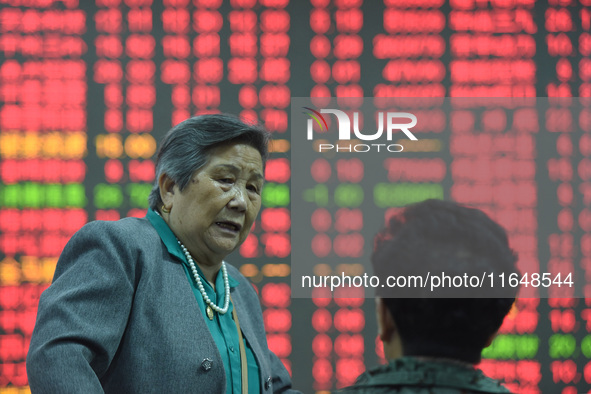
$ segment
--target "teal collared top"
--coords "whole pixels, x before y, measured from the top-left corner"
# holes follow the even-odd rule
[[[146,216],[161,238],[169,253],[182,261],[185,272],[205,321],[221,355],[226,373],[227,393],[240,394],[242,385],[239,340],[237,328],[232,315],[233,303],[229,304],[228,311],[224,314],[214,313],[214,319],[210,320],[206,314],[205,303],[190,270],[188,262],[174,234],[162,217],[150,208]],[[260,371],[254,353],[244,337],[248,370],[248,393],[260,393]],[[215,280],[215,292],[211,285],[204,277],[201,269],[197,266],[201,281],[210,300],[217,305],[223,305],[225,298],[223,276],[220,269]],[[238,286],[240,282],[228,275],[230,289]]]

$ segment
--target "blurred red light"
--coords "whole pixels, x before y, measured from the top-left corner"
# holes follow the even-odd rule
[[[285,183],[290,179],[291,175],[290,163],[288,159],[282,158],[277,159],[271,159],[267,161],[265,171],[265,180],[271,182]]]
[[[332,316],[328,310],[324,309],[318,309],[313,313],[312,318],[312,325],[317,332],[323,333],[329,330],[332,325]]]
[[[290,329],[292,324],[291,315],[290,311],[286,309],[280,308],[282,309],[267,309],[263,312],[263,316],[265,327],[267,332],[285,332]]]
[[[338,331],[343,332],[361,332],[365,325],[365,317],[363,311],[360,309],[340,309],[335,313],[334,320],[335,327]]]
[[[312,250],[314,254],[318,257],[325,257],[330,254],[332,247],[332,243],[330,238],[326,234],[320,233],[322,234],[316,234],[312,240],[311,245]]]
[[[365,350],[364,343],[364,339],[362,335],[358,334],[352,335],[345,334],[341,334],[336,338],[334,346],[335,348],[335,353],[340,357],[363,357],[364,351]]]
[[[319,334],[314,337],[312,344],[312,348],[315,355],[320,358],[328,358],[332,351],[332,343],[331,339],[328,335],[324,334]]]
[[[333,373],[333,369],[331,364],[329,360],[322,358],[323,359],[318,359],[314,361],[312,371],[313,376],[316,381],[320,383],[328,383],[332,379]]]
[[[288,357],[291,353],[292,349],[291,337],[287,334],[267,334],[267,340],[269,349],[279,357],[282,358]]]
[[[271,307],[286,308],[290,305],[291,301],[291,290],[290,286],[286,283],[269,283],[264,285],[261,292],[262,298],[262,303],[267,307]]]
[[[315,181],[319,183],[323,183],[327,182],[331,175],[332,170],[330,165],[328,161],[320,158],[315,160],[310,168],[311,174]]]

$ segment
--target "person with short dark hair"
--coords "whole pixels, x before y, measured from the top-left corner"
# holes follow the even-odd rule
[[[95,221],[84,226],[69,241],[59,259],[52,284],[41,296],[36,323],[27,359],[27,369],[31,391],[53,393],[256,393],[291,392],[291,379],[283,364],[268,348],[258,296],[247,279],[223,259],[245,241],[260,210],[268,139],[268,132],[228,115],[203,115],[190,118],[174,127],[164,137],[157,157],[155,182],[149,198],[149,209],[145,218],[127,218],[114,222]]]
[[[482,349],[490,344],[515,300],[516,290],[510,290],[494,298],[463,297],[459,293],[457,298],[441,298],[430,295],[428,289],[397,289],[377,287],[376,307],[379,337],[383,342],[385,356],[389,363],[366,372],[359,377],[355,384],[342,391],[348,393],[410,393],[436,394],[509,393],[500,383],[487,377],[474,366],[480,362]],[[376,237],[372,261],[375,273],[384,281],[386,277],[423,271],[433,274],[444,272],[450,275],[460,275],[464,272],[494,272],[515,273],[517,257],[509,246],[506,231],[481,211],[442,200],[427,200],[407,207],[389,221],[388,225]],[[481,292],[481,296],[488,297],[492,295]],[[447,296],[453,293],[443,291]]]

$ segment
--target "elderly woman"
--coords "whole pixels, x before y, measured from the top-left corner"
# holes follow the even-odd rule
[[[158,153],[155,184],[149,198],[150,208],[145,219],[128,218],[115,222],[96,221],[88,224],[75,234],[65,248],[59,260],[52,285],[43,293],[27,360],[27,369],[31,391],[54,393],[95,393],[104,392],[131,393],[225,393],[265,393],[290,391],[290,377],[280,361],[268,348],[258,297],[249,282],[232,266],[224,262],[224,258],[245,240],[260,209],[268,137],[265,131],[227,115],[205,115],[191,118],[172,128],[164,138]]]

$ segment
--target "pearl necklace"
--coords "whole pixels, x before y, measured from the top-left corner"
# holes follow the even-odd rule
[[[212,302],[208,296],[205,290],[201,280],[194,261],[190,253],[184,245],[179,240],[178,242],[185,255],[190,266],[195,280],[202,296],[207,306],[206,312],[209,319],[213,321],[213,310],[221,314],[225,314],[228,310],[230,298],[230,287],[225,262],[222,261],[222,272],[223,276],[225,293],[224,300],[224,307],[222,308]]]

